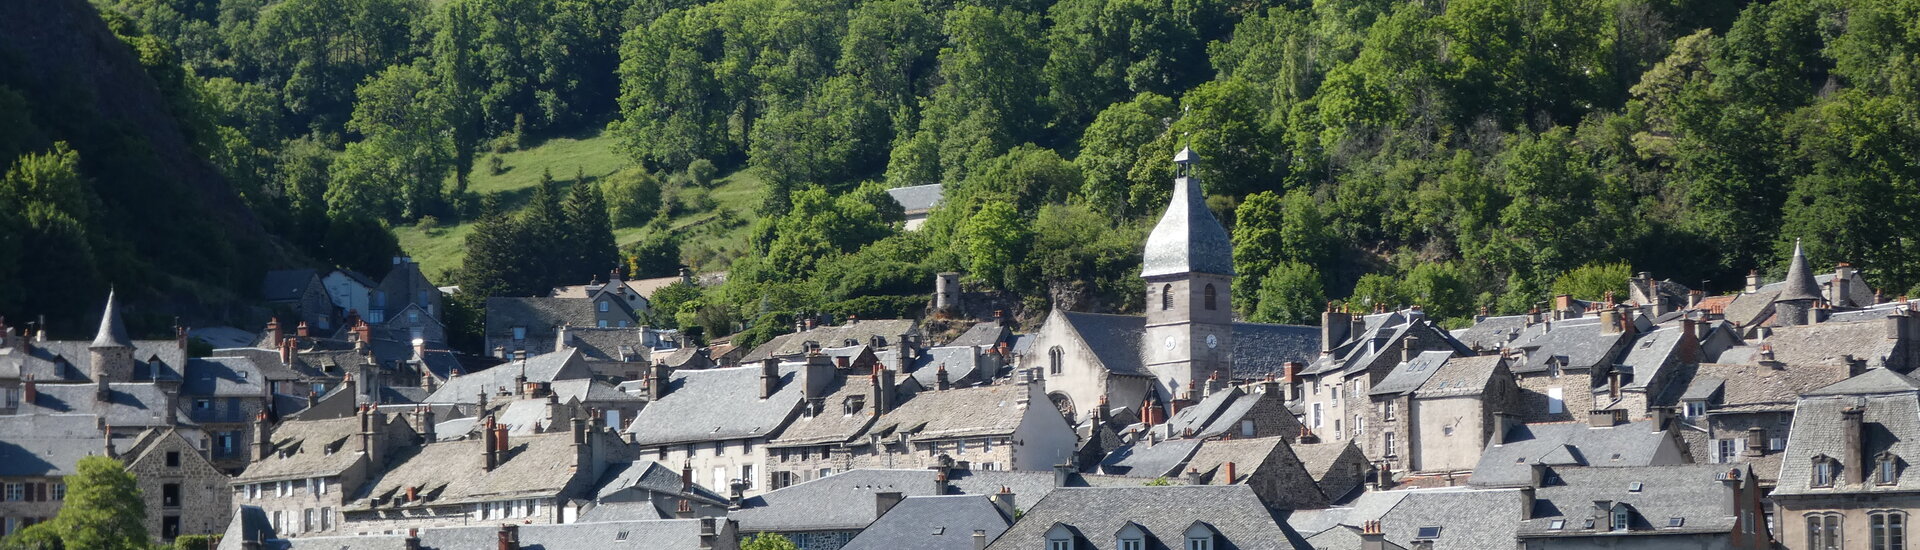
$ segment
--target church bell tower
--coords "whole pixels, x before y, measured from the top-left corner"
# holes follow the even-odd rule
[[[1233,279],[1232,242],[1226,231],[1205,205],[1205,197],[1193,168],[1199,159],[1190,148],[1183,148],[1174,158],[1177,170],[1170,203],[1147,239],[1143,257],[1145,312],[1145,340],[1141,344],[1144,363],[1155,377],[1162,400],[1202,397],[1196,387],[1217,372],[1224,379],[1230,379],[1233,341],[1230,285]]]

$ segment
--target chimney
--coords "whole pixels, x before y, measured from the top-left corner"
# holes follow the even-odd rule
[[[975,529],[972,534],[972,538],[974,542],[973,546],[974,550],[985,550],[988,542],[987,535],[985,530]]]
[[[310,338],[311,334],[310,327],[306,321],[300,321],[296,328],[296,334],[301,338]]]
[[[892,373],[879,364],[875,364],[869,377],[870,386],[869,411],[869,416],[878,416],[889,412],[890,401],[894,393]]]
[[[571,348],[570,323],[565,323],[556,328],[556,340],[555,351],[565,351]]]
[[[1844,448],[1840,468],[1844,475],[1846,484],[1858,484],[1863,481],[1865,468],[1864,449],[1864,407],[1852,406],[1842,410]]]
[[[436,413],[434,413],[430,406],[422,405],[419,410],[420,427],[419,432],[423,442],[428,443],[437,441],[436,425]]]
[[[1419,353],[1419,338],[1415,335],[1409,334],[1404,337],[1401,346],[1400,363],[1410,363]]]
[[[1700,342],[1698,338],[1698,322],[1690,318],[1682,319],[1681,333],[1678,337],[1679,341],[1678,359],[1683,363],[1699,363],[1701,359]]]
[[[482,421],[482,445],[485,458],[484,469],[490,472],[498,466],[499,456],[496,448],[498,433],[496,429],[496,422],[493,415],[489,415]]]
[[[104,403],[109,402],[111,397],[111,391],[107,377],[103,374],[99,373],[95,373],[96,397],[97,401]]]
[[[676,510],[676,517],[680,519],[692,519],[697,516],[689,500],[685,498],[679,498]]]
[[[1393,486],[1393,466],[1391,462],[1382,461],[1377,464],[1375,480],[1375,490],[1387,490]]]
[[[370,463],[376,466],[383,464],[384,445],[383,435],[385,427],[385,413],[378,410],[374,404],[363,405],[362,413],[362,430],[360,436],[360,450],[367,455]]]
[[[1554,319],[1576,318],[1580,313],[1573,308],[1573,300],[1569,294],[1558,294],[1554,296]]]
[[[948,491],[948,467],[944,465],[932,468],[936,471],[934,482],[934,495],[946,495]]]
[[[1070,482],[1072,477],[1076,472],[1072,464],[1064,463],[1060,463],[1053,466],[1054,479],[1053,480],[1053,487],[1057,488],[1064,487]]]
[[[1493,420],[1492,432],[1489,438],[1489,444],[1495,446],[1504,445],[1506,436],[1514,424],[1514,415],[1504,412],[1495,412],[1492,414]]]
[[[1623,411],[1608,409],[1596,409],[1590,411],[1589,417],[1590,423],[1590,427],[1597,428],[1609,428],[1619,425],[1619,413]]]
[[[1617,334],[1622,332],[1619,313],[1617,310],[1610,308],[1604,308],[1599,311],[1599,325],[1603,334]]]
[[[284,336],[281,327],[276,318],[270,318],[266,328],[271,341],[276,347],[281,345],[284,340]]]
[[[1360,548],[1363,550],[1386,550],[1386,545],[1384,532],[1380,520],[1368,520],[1363,523],[1361,535],[1361,544]]]
[[[778,359],[768,358],[761,361],[760,390],[760,399],[770,399],[777,391],[780,381],[779,363]]]
[[[1521,521],[1533,519],[1533,510],[1537,496],[1537,488],[1532,485],[1519,487],[1521,498],[1521,503],[1519,508]]]
[[[403,540],[404,550],[421,550],[421,541],[418,536],[418,528],[410,528],[407,537]]]
[[[882,517],[892,508],[903,500],[903,493],[899,492],[879,492],[875,494],[875,514],[874,519],[877,520]]]
[[[1721,502],[1721,515],[1739,517],[1740,508],[1742,503],[1740,497],[1743,476],[1740,468],[1736,467],[1716,477],[1723,488]],[[1749,518],[1740,518],[1741,522]],[[1760,520],[1756,516],[1753,520]]]
[[[1228,485],[1235,483],[1239,479],[1236,474],[1236,468],[1234,462],[1229,461],[1224,463],[1224,472],[1225,478],[1221,484]]]
[[[1330,351],[1342,344],[1349,338],[1352,320],[1351,314],[1343,311],[1335,311],[1330,302],[1328,308],[1321,314],[1321,351]]]
[[[1761,287],[1761,280],[1757,270],[1750,270],[1745,279],[1745,287],[1744,291],[1747,293],[1755,293],[1759,291]]]
[[[1687,309],[1693,309],[1698,307],[1704,298],[1704,291],[1696,289],[1689,291],[1688,296]]]
[[[950,389],[949,377],[947,372],[946,365],[943,363],[937,366],[936,376],[936,391],[944,391]]]
[[[649,367],[649,372],[646,384],[646,391],[649,403],[657,402],[668,394],[668,368],[663,361],[657,361]],[[763,394],[763,398],[769,397]]]
[[[1852,269],[1848,263],[1842,262],[1837,264],[1833,280],[1833,294],[1831,302],[1834,307],[1846,308],[1855,306],[1850,296],[1851,284],[1850,280]]]
[[[1188,485],[1202,485],[1201,473],[1195,468],[1189,468],[1185,475],[1185,483]]]
[[[30,407],[37,403],[37,384],[32,374],[24,375],[22,382],[23,390],[21,405],[24,407]]]
[[[497,537],[498,543],[497,550],[520,550],[520,542],[518,536],[518,525],[512,524],[502,524],[498,531]]]
[[[832,359],[828,356],[817,354],[813,354],[808,356],[801,374],[804,398],[811,400],[824,398],[836,376],[837,369]]]
[[[1656,406],[1650,406],[1648,410],[1649,417],[1652,421],[1654,432],[1658,432],[1667,428],[1669,422],[1673,417],[1673,413],[1672,408]]]
[[[272,446],[270,428],[267,415],[264,411],[257,414],[253,424],[253,445],[254,449],[253,458],[255,462],[266,460],[271,454]]]
[[[989,497],[995,506],[1004,516],[1010,520],[1016,519],[1017,511],[1015,504],[1015,495],[1007,486],[1001,486],[998,491]]]

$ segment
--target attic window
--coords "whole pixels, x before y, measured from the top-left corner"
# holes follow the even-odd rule
[[[1683,526],[1684,522],[1684,517],[1670,517],[1667,524],[1667,527],[1672,528],[1678,528]]]
[[[1629,486],[1629,492],[1637,493],[1642,491],[1643,487],[1643,482],[1632,482]]]
[[[1423,526],[1418,528],[1415,539],[1437,539],[1440,535],[1442,527],[1438,526]]]
[[[1560,530],[1564,529],[1566,521],[1562,519],[1557,519],[1550,521],[1549,526],[1549,530]]]
[[[843,403],[843,414],[849,416],[859,413],[863,409],[865,396],[856,395],[846,397]]]
[[[620,542],[628,540],[629,535],[629,531],[621,531],[616,534],[615,541]]]
[[[932,535],[936,536],[940,536],[944,534],[944,527],[935,527],[933,530]]]

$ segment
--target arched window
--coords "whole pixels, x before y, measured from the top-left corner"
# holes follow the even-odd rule
[[[1064,367],[1064,352],[1062,348],[1058,346],[1054,346],[1049,351],[1049,374],[1062,374]]]
[[[1826,514],[1814,514],[1806,516],[1808,541],[1807,548],[1811,550],[1841,550],[1843,541],[1842,524],[1842,519],[1838,514],[1828,513]]]
[[[1870,545],[1872,550],[1902,550],[1906,549],[1904,530],[1905,513],[1897,511],[1878,511],[1870,513]]]
[[[1161,295],[1161,309],[1166,310],[1171,309],[1173,305],[1173,290],[1171,284],[1167,284],[1162,286]]]
[[[1211,283],[1204,286],[1204,307],[1208,310],[1216,310],[1216,292],[1215,288]]]

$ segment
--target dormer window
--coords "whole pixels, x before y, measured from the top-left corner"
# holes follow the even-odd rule
[[[1811,487],[1830,487],[1834,486],[1835,475],[1837,471],[1837,464],[1835,460],[1825,455],[1817,455],[1813,457]]]
[[[1688,418],[1697,418],[1705,415],[1706,405],[1705,401],[1689,401],[1684,403],[1683,415]]]
[[[1611,529],[1617,531],[1624,531],[1629,529],[1631,514],[1627,506],[1623,504],[1616,504],[1611,513]]]
[[[1129,522],[1116,533],[1117,550],[1146,550],[1146,531],[1136,523]]]
[[[1185,541],[1185,550],[1213,550],[1217,533],[1211,526],[1203,522],[1195,522],[1182,534]]]
[[[605,313],[610,311],[610,302],[605,300],[599,301],[597,306],[599,312]]]
[[[843,402],[843,415],[850,416],[858,413],[863,409],[865,397],[860,395],[847,396]]]
[[[1894,485],[1897,481],[1897,466],[1898,458],[1890,452],[1884,452],[1876,457],[1875,476],[1875,482],[1879,485]]]

